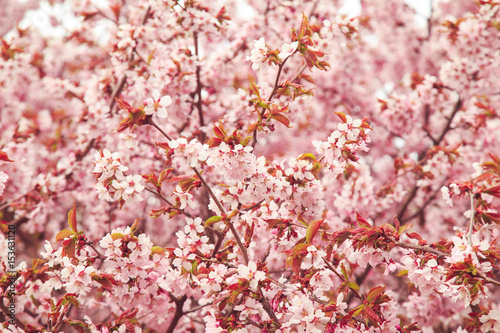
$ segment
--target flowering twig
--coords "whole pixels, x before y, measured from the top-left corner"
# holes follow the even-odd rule
[[[347,282],[343,276],[324,258],[323,259],[323,260],[329,269],[336,275],[340,278],[342,282]],[[362,299],[362,295],[356,290],[352,288],[348,285],[349,289],[352,290],[355,295],[360,299]]]
[[[279,86],[279,79],[283,68],[285,64],[289,57],[287,57],[279,66],[273,89],[270,95],[267,100],[268,102],[271,101]],[[254,149],[257,142],[257,127],[253,132],[253,139],[251,145]],[[261,118],[263,117],[266,110],[267,109],[263,109],[260,115],[260,119]]]
[[[161,193],[157,191],[151,189],[147,187],[144,187],[144,189],[153,194],[157,196],[167,203],[171,208],[185,215],[190,218],[194,218],[195,217],[191,214],[182,209],[175,207],[176,206]]]

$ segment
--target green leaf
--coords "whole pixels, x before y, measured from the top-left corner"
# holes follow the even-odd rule
[[[76,234],[73,230],[65,229],[63,230],[61,230],[56,236],[56,242],[58,242],[68,237],[74,236]]]
[[[359,292],[360,287],[359,286],[357,283],[353,282],[349,282],[348,285],[349,288],[353,290],[355,290]]]
[[[398,235],[401,235],[414,226],[410,224],[405,225],[401,226],[398,230]]]
[[[206,220],[204,227],[207,228],[207,227],[212,225],[216,223],[221,221],[222,219],[222,217],[220,216],[213,216]]]
[[[335,112],[335,113],[344,123],[347,122],[347,119],[345,114],[341,112]]]
[[[316,159],[315,155],[314,155],[310,153],[306,153],[301,155],[296,159],[299,160],[304,160],[311,161],[311,162],[316,160]]]
[[[111,233],[111,238],[114,240],[116,240],[124,237],[125,236],[121,233],[113,233],[112,235]]]
[[[64,321],[71,326],[79,333],[84,333],[86,327],[88,330],[88,324],[87,324],[84,322],[78,320],[70,319],[65,319]]]
[[[346,269],[344,264],[341,264],[341,270],[345,280],[345,282],[348,282],[349,281]]]
[[[257,96],[260,101],[261,99],[260,94],[258,86],[253,83],[251,83],[250,90]]]

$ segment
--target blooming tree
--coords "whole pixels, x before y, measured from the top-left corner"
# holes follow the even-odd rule
[[[500,332],[499,228],[500,206],[500,3],[496,1],[435,1],[425,23],[404,0],[363,0],[359,16],[342,15],[343,1],[313,0],[196,1],[164,0],[112,1],[52,0],[51,5],[62,3],[74,14],[75,25],[61,39],[17,24],[27,10],[39,6],[36,1],[0,3],[13,12],[1,18],[0,99],[0,258],[1,326],[9,332]],[[63,24],[57,16],[49,18],[54,27]]]

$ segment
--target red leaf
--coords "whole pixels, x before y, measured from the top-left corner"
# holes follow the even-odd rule
[[[274,113],[276,114],[271,114],[271,118],[272,118],[280,122],[284,125],[289,128],[291,127],[290,124],[290,120],[285,116],[280,113]]]
[[[370,290],[367,297],[367,301],[368,301],[371,303],[373,303],[377,298],[379,296],[383,293],[386,287],[383,285],[381,286],[375,287]]]
[[[363,228],[372,228],[372,227],[357,211],[356,214],[356,220],[359,226]]]
[[[0,151],[0,160],[8,162],[14,162],[13,160],[9,159],[8,155],[4,152],[2,151]]]
[[[77,230],[76,211],[76,206],[74,203],[73,207],[74,208],[70,210],[68,214],[68,223],[70,227],[75,233],[79,231]]]
[[[493,186],[484,190],[483,191],[483,192],[496,197],[500,197],[500,185],[495,185],[497,186]]]
[[[325,219],[321,219],[323,220],[318,220],[313,222],[309,225],[307,230],[306,233],[306,242],[309,244],[311,244],[318,230]]]
[[[347,122],[347,119],[345,114],[341,112],[335,112],[335,113],[344,123]]]
[[[423,240],[421,236],[419,234],[415,233],[408,233],[407,236],[412,239],[416,239],[420,241],[422,241]]]

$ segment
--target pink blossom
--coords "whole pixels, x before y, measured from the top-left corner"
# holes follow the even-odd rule
[[[249,285],[252,290],[257,290],[258,283],[266,278],[266,274],[262,271],[257,270],[257,266],[255,262],[254,261],[250,261],[247,265],[239,265],[238,268],[238,276],[249,281]]]
[[[281,60],[284,60],[290,56],[296,51],[298,46],[298,42],[297,41],[290,44],[288,44],[284,43],[282,46],[281,51],[278,56]]]
[[[246,59],[248,61],[252,61],[252,68],[253,70],[257,70],[261,68],[262,64],[264,64],[267,59],[267,54],[268,50],[265,44],[264,36],[258,40],[256,40],[254,44],[254,48],[251,52],[251,56],[247,56]]]
[[[160,93],[158,90],[154,89],[152,93],[152,97],[150,97],[144,100],[144,110],[145,114],[150,115],[156,112],[157,116],[161,118],[167,118],[168,114],[166,108],[172,104],[172,100],[170,96],[167,95],[160,97]]]
[[[500,328],[500,310],[496,309],[493,309],[489,311],[487,315],[482,315],[479,319],[483,324],[481,325],[480,330],[485,333],[487,332],[499,330]]]

